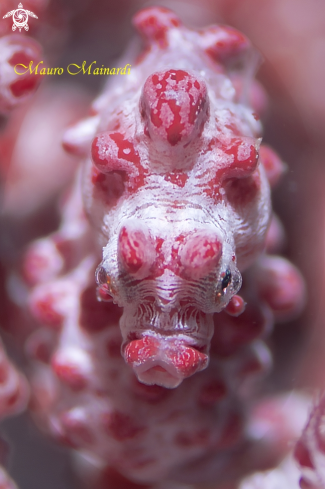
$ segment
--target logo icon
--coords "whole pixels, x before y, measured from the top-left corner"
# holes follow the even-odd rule
[[[20,33],[22,28],[24,28],[26,32],[27,31],[29,30],[28,21],[28,16],[34,17],[34,18],[38,19],[38,17],[32,12],[28,10],[23,9],[23,7],[22,3],[19,3],[18,8],[9,12],[3,16],[3,19],[7,18],[11,16],[12,16],[13,22],[12,30],[14,31],[18,28]]]

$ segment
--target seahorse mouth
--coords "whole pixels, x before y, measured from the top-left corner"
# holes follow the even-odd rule
[[[124,350],[124,357],[126,362],[131,365],[139,381],[148,385],[159,385],[168,388],[176,388],[186,378],[207,367],[209,359],[208,355],[199,351],[193,346],[187,345],[184,338],[176,337],[164,337],[160,335],[151,335],[147,334],[140,339],[134,340],[127,344]]]

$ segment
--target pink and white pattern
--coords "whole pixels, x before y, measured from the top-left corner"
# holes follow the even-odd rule
[[[290,411],[283,413],[276,401],[255,401],[254,382],[271,367],[272,359],[265,340],[276,320],[285,320],[301,312],[305,295],[303,279],[295,267],[282,257],[267,254],[277,248],[283,236],[277,219],[271,215],[270,190],[283,173],[284,165],[272,149],[261,144],[260,104],[249,105],[260,88],[252,78],[257,57],[248,39],[231,27],[215,26],[197,31],[185,28],[171,10],[152,8],[139,12],[133,21],[146,46],[128,75],[109,85],[93,105],[92,116],[66,131],[63,144],[67,150],[84,158],[71,192],[62,206],[62,221],[57,233],[32,243],[26,255],[23,274],[30,285],[29,309],[39,326],[27,340],[27,350],[31,360],[32,409],[41,427],[100,467],[102,488],[116,473],[140,485],[168,481],[202,483],[238,481],[247,473],[268,467],[288,450],[287,441],[297,432],[289,427]],[[272,425],[273,429],[259,439],[247,428],[256,422]]]

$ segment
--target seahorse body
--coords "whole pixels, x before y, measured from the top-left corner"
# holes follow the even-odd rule
[[[223,310],[241,286],[241,276],[237,266],[242,270],[254,261],[263,247],[270,216],[269,188],[263,167],[258,161],[261,127],[249,107],[235,102],[236,92],[224,67],[210,52],[217,42],[229,51],[233,39],[226,29],[194,32],[180,26],[178,19],[171,12],[160,11],[158,17],[144,11],[135,18],[137,29],[151,42],[151,48],[122,86],[112,90],[109,97],[96,103],[101,121],[97,128],[98,134],[92,144],[92,158],[100,178],[96,177],[91,160],[86,171],[86,208],[89,215],[99,217],[98,228],[106,241],[97,278],[99,285],[109,283],[109,292],[114,300],[124,311],[120,322],[126,361],[132,364],[140,380],[146,383],[174,387],[185,377],[207,366],[210,339],[213,333],[213,314]],[[237,49],[244,58],[250,47],[244,38],[239,38]],[[149,356],[142,352],[144,346],[152,350]],[[110,195],[119,188],[120,195]],[[175,359],[176,352],[185,359]]]
[[[271,216],[269,183],[274,184],[284,170],[281,161],[270,148],[261,146],[261,123],[249,102],[258,88],[251,79],[254,51],[246,38],[231,27],[216,26],[198,31],[185,28],[173,13],[163,8],[151,8],[138,13],[134,21],[147,46],[129,75],[110,85],[93,105],[94,115],[66,131],[63,144],[69,151],[84,156],[84,164],[62,209],[62,225],[56,233],[31,245],[24,264],[25,277],[33,286],[29,299],[30,311],[42,326],[28,340],[27,349],[37,368],[31,379],[34,411],[42,425],[56,437],[106,468],[105,477],[111,477],[111,467],[133,481],[151,483],[163,480],[222,481],[239,478],[245,473],[260,467],[273,449],[266,439],[247,464],[245,453],[255,445],[245,430],[247,395],[253,378],[270,368],[271,356],[262,339],[270,330],[274,318],[284,319],[301,308],[304,298],[303,282],[297,270],[283,258],[263,255],[263,249],[277,248],[281,233],[275,218],[269,228]],[[232,459],[237,469],[233,472],[228,469]],[[242,297],[238,296],[244,271]],[[96,268],[97,296],[94,274]]]

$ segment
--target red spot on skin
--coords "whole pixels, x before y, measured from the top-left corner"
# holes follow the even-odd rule
[[[111,183],[111,172],[117,173],[123,175],[123,184],[127,185],[129,191],[137,191],[140,187],[144,185],[147,172],[141,165],[139,154],[135,148],[132,140],[126,139],[125,135],[117,132],[113,133],[106,132],[99,135],[93,140],[92,147],[92,159],[98,171],[104,174],[110,173],[109,178],[104,181]],[[97,176],[97,180],[103,182],[105,178]],[[111,185],[114,190],[114,181]],[[92,177],[93,184],[95,179]]]
[[[159,342],[155,338],[146,336],[138,340],[134,340],[129,343],[126,347],[124,352],[124,356],[127,363],[131,364],[136,363],[140,363],[154,356],[158,352]]]
[[[18,98],[27,95],[31,92],[36,88],[40,81],[40,76],[33,74],[34,75],[24,76],[11,83],[9,87],[13,95]]]
[[[168,268],[172,271],[177,275],[181,275],[182,272],[181,269],[182,268],[180,254],[179,254],[181,247],[181,245],[185,242],[186,236],[182,234],[176,237],[173,246],[172,244],[171,257],[171,262],[167,264],[163,261],[161,267],[164,269]],[[164,256],[163,259],[164,261]]]
[[[166,266],[166,262],[165,257],[162,250],[162,246],[164,242],[164,238],[156,237],[154,245],[154,250],[155,260],[150,270],[152,279],[158,278],[160,276],[164,273]]]
[[[186,126],[181,122],[180,109],[175,100],[169,100],[168,102],[166,101],[167,104],[173,114],[173,121],[167,128],[166,126],[167,138],[168,142],[173,146],[177,144],[181,139],[181,133]],[[152,117],[152,121],[154,124],[153,115]]]
[[[145,252],[146,238],[144,234],[141,230],[138,231],[128,232],[124,226],[121,230],[119,237],[119,252],[124,266],[129,273],[133,274],[139,271],[140,268],[144,266],[145,260]]]
[[[222,254],[222,244],[220,240],[217,236],[213,236],[212,233],[207,234],[203,231],[198,231],[197,233],[188,237],[183,245],[180,249],[179,254],[184,274],[194,279],[199,279],[205,276],[217,266]]]
[[[258,143],[255,139],[247,137],[236,137],[226,141],[221,142],[215,138],[211,139],[207,147],[204,151],[204,154],[212,153],[210,158],[214,158],[213,152],[216,152],[216,158],[220,160],[220,151],[223,151],[225,160],[224,166],[216,170],[211,168],[209,172],[211,176],[210,180],[206,183],[196,185],[202,187],[202,191],[216,203],[223,199],[220,190],[221,186],[226,184],[226,189],[234,203],[238,202],[238,206],[243,205],[253,199],[259,186],[259,177],[256,171],[258,160]],[[243,179],[252,175],[252,179],[241,183],[237,183],[237,179]],[[231,180],[226,183],[225,180]]]
[[[107,205],[112,206],[116,205],[118,201],[123,194],[125,189],[125,183],[126,177],[125,172],[113,172],[109,174],[105,174],[100,172],[94,166],[92,169],[91,180],[94,185],[96,190],[100,192]]]
[[[169,89],[168,82],[169,78],[177,83],[183,81],[187,74],[187,72],[179,70],[165,72],[164,82],[162,86],[165,86],[165,90],[156,88],[157,95],[159,98],[156,108],[151,110],[150,117],[152,124],[158,128],[163,126],[166,131],[168,142],[173,146],[177,144],[181,140],[182,136],[181,134],[185,127],[185,123],[181,123],[181,105],[174,99],[169,99],[167,94]],[[168,106],[173,115],[173,121],[164,122],[163,110],[164,104]],[[157,75],[152,77],[153,84],[157,86],[160,80]],[[189,121],[192,121],[192,107],[190,109]]]
[[[206,384],[201,388],[198,399],[199,404],[203,406],[209,406],[218,402],[222,399],[227,395],[227,388],[225,384],[222,380],[214,380]]]
[[[156,240],[156,252],[157,254],[161,253],[163,242],[164,244],[164,239],[159,237],[157,237]]]
[[[135,438],[146,430],[146,428],[137,424],[136,421],[129,416],[119,411],[113,411],[112,413],[108,413],[103,416],[103,422],[104,428],[107,434],[111,437],[118,441],[123,441]]]
[[[135,26],[146,41],[153,42],[161,48],[166,48],[168,45],[168,32],[169,30],[180,26],[180,21],[173,12],[167,9],[159,7],[153,7],[141,11],[135,16],[133,22]]]
[[[310,457],[310,453],[305,444],[302,440],[299,440],[295,448],[294,452],[294,456],[298,463],[303,467],[307,467],[312,469],[316,469]]]
[[[80,305],[81,307],[79,320],[80,322],[80,326],[85,329],[89,333],[97,333],[107,328],[117,326],[123,310],[113,303],[101,302],[98,301],[96,295],[96,289],[94,285],[90,285],[82,294],[80,300]]]
[[[168,357],[173,366],[181,373],[183,377],[188,377],[197,371],[203,369],[207,364],[208,360],[208,356],[191,347],[187,346],[178,346],[176,350],[172,349],[168,352]]]
[[[149,274],[149,270],[155,259],[155,249],[150,237],[150,236],[141,229],[133,228],[129,226],[123,226],[120,232],[118,240],[118,252],[119,258],[124,269],[130,274],[135,275],[138,279],[143,278]]]
[[[114,133],[103,133],[94,138],[92,145],[92,158],[97,168],[103,173],[119,170],[132,171],[132,167],[129,163],[139,167],[140,162],[140,158],[138,153],[135,149],[132,141],[125,138],[125,135],[121,133],[116,132]]]
[[[274,150],[269,147],[265,145],[261,145],[260,150],[260,158],[263,165],[265,169],[268,180],[271,186],[272,187],[276,186],[283,174],[285,173],[286,167],[280,158]]]
[[[180,187],[183,188],[187,182],[188,176],[186,173],[178,172],[172,172],[164,175],[164,179],[167,181],[171,182],[171,183]]]
[[[145,121],[145,131],[151,139],[163,142],[168,142],[172,147],[182,142],[184,146],[200,135],[202,131],[209,114],[209,101],[207,93],[207,89],[204,81],[199,82],[194,76],[182,70],[171,70],[164,72],[159,72],[149,76],[145,83],[140,103],[142,115]]]
[[[220,189],[221,185],[220,186],[220,181],[216,181],[216,179],[215,178],[211,178],[211,180],[206,184],[202,187],[202,191],[207,197],[212,199],[215,205],[216,204],[222,201],[222,197],[220,193]]]
[[[55,291],[46,292],[46,289],[43,294],[37,297],[31,301],[30,309],[33,316],[41,323],[51,327],[55,329],[60,329],[62,326],[65,318],[62,312],[60,312],[59,307],[61,302],[64,298],[66,293],[63,291]]]
[[[226,168],[221,170],[220,179],[236,177],[239,178],[245,177],[253,173],[257,166],[259,154],[256,145],[256,140],[249,138],[240,137],[242,138],[232,138],[229,144],[222,144],[221,148],[225,155],[232,157],[233,161],[227,164]]]
[[[246,304],[244,300],[240,296],[236,295],[234,295],[230,300],[225,310],[229,315],[237,317],[238,316],[244,312]]]
[[[118,148],[118,158],[123,159],[130,162],[135,164],[137,167],[140,163],[139,153],[135,151],[133,144],[130,140],[125,139],[124,135],[120,133],[111,133],[109,136],[116,144]]]
[[[206,53],[217,63],[224,63],[235,58],[235,59],[245,54],[250,47],[250,43],[244,35],[235,29],[227,26],[217,26],[208,28],[201,32],[200,42],[203,48],[205,48]]]
[[[132,163],[136,164],[140,163],[139,155],[135,152],[134,147],[131,141],[127,140],[123,134],[116,132],[118,133],[102,133],[93,140],[91,148],[91,154],[93,161],[100,172],[107,173],[113,171],[132,171]]]

